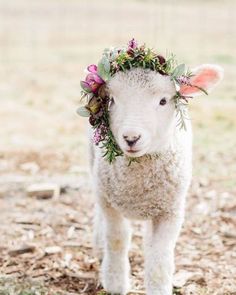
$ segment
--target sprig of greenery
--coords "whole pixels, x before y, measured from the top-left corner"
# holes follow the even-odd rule
[[[189,120],[187,112],[187,109],[188,103],[182,95],[178,92],[177,92],[173,99],[174,99],[176,112],[177,118],[177,126],[181,129],[187,130],[186,121],[187,120]]]
[[[102,141],[102,146],[101,146],[105,151],[103,155],[103,157],[107,159],[109,163],[111,163],[117,158],[115,157],[121,156],[124,154],[118,146],[115,140],[114,136],[109,128],[108,133],[104,141]]]
[[[109,163],[112,163],[118,156],[122,156],[123,154],[122,150],[119,147],[110,128],[109,112],[108,109],[109,100],[108,100],[106,105],[102,116],[99,121],[99,123],[94,126],[94,130],[98,128],[100,124],[105,124],[103,125],[107,126],[108,131],[106,135],[104,140],[101,143],[101,147],[104,151],[103,156]]]

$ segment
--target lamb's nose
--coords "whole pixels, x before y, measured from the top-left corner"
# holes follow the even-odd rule
[[[133,136],[123,135],[124,140],[127,142],[128,146],[132,147],[132,146],[136,144],[136,143],[141,137],[141,135]]]

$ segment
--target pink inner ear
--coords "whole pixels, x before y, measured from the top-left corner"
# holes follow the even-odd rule
[[[197,86],[206,90],[213,84],[218,80],[218,74],[215,70],[211,69],[203,69],[191,79],[191,84]],[[180,89],[180,93],[184,95],[190,95],[200,91],[199,90],[197,87],[185,85],[182,85]]]

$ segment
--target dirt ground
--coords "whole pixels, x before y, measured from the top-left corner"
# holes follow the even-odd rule
[[[1,180],[1,250],[0,267],[1,277],[0,294],[98,294],[101,289],[98,278],[98,269],[99,263],[93,255],[91,243],[92,237],[92,200],[88,175],[88,171],[80,166],[72,166],[67,170],[59,170],[57,174],[47,175],[49,171],[44,170],[39,157],[33,155],[34,162],[27,162],[25,157],[21,163],[16,163],[14,174],[2,175]],[[236,294],[235,241],[236,211],[235,196],[236,190],[227,191],[216,189],[206,180],[194,179],[188,199],[186,213],[186,220],[176,250],[176,273],[175,278],[176,294]],[[130,261],[132,266],[133,294],[145,294],[143,290],[143,272],[142,233],[140,223],[136,222],[134,226],[134,234],[132,246],[130,253]],[[40,183],[49,182],[59,184],[61,188],[61,194],[58,198],[43,199],[27,196],[26,187],[33,182]],[[4,156],[1,156],[1,164],[4,164]]]
[[[191,66],[206,62],[219,63],[225,68],[225,79],[212,95],[194,100],[190,107],[194,132],[194,164],[193,179],[187,201],[185,222],[176,249],[176,271],[174,281],[174,295],[236,295],[236,135],[235,56],[236,41],[233,37],[236,33],[235,1],[175,1],[120,1],[118,6],[116,1],[49,0],[40,2],[29,0],[9,1],[0,0],[0,204],[0,295],[40,295],[105,294],[99,283],[99,262],[93,254],[91,242],[92,238],[93,199],[87,161],[86,122],[74,113],[79,104],[80,88],[79,83],[86,65],[96,61],[104,47],[124,43],[134,36],[163,52],[170,47],[180,58]],[[143,280],[142,228],[141,222],[135,222],[130,259],[132,270],[132,294],[145,294]],[[38,198],[27,195],[27,188],[34,183],[52,183],[60,186],[60,195],[52,198]]]

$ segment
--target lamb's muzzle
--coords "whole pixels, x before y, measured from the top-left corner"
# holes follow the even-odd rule
[[[123,136],[124,140],[126,141],[128,146],[131,147],[135,145],[137,141],[141,138],[141,135],[126,135],[127,133],[124,135]]]

